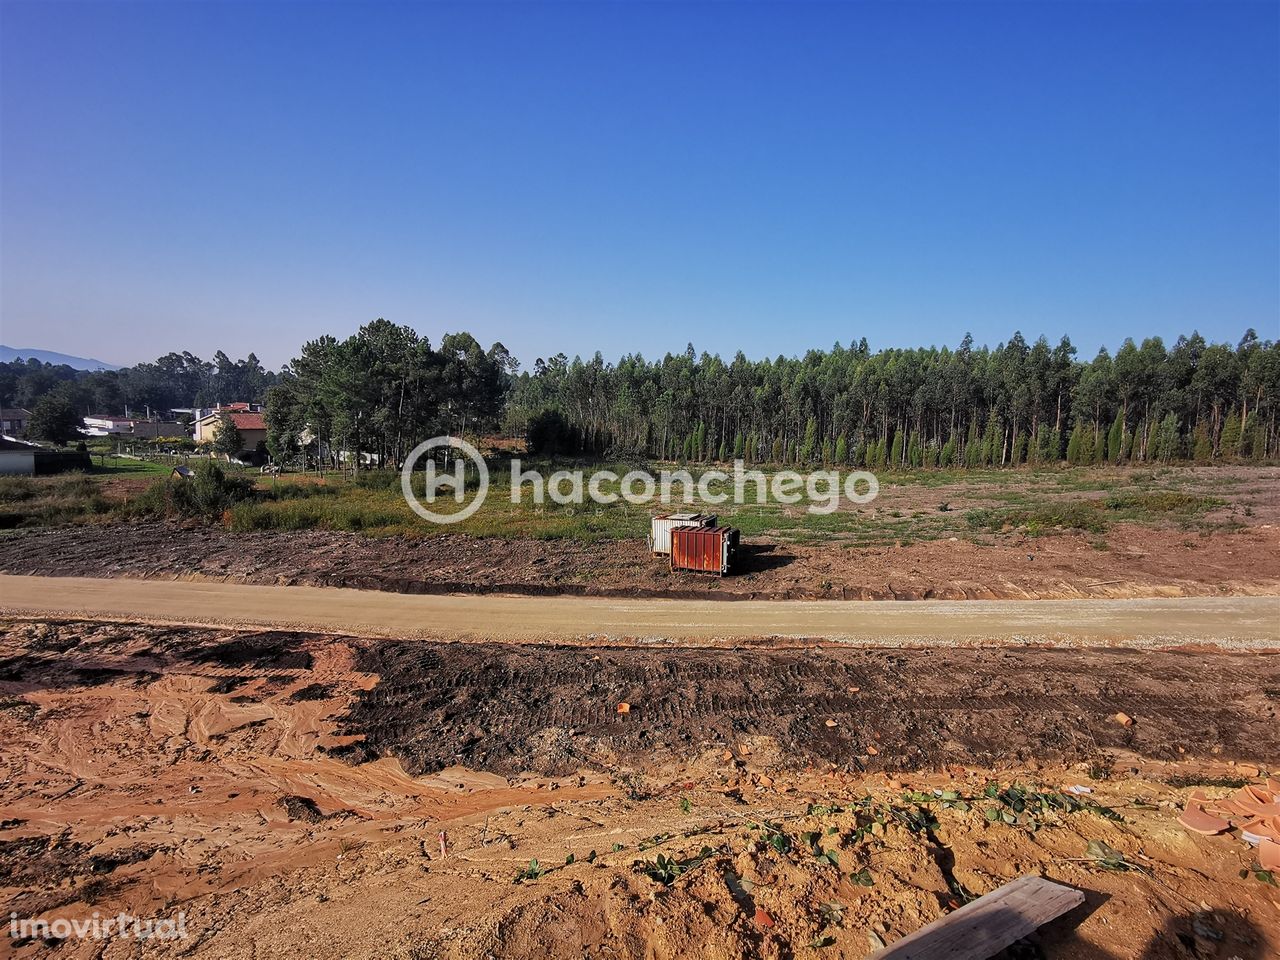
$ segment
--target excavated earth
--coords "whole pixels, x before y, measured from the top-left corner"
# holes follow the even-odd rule
[[[57,956],[364,957],[860,957],[1017,876],[1035,872],[1085,891],[1086,905],[1022,945],[1019,955],[1076,958],[1274,957],[1280,949],[1280,888],[1256,874],[1252,851],[1234,836],[1199,837],[1175,822],[1192,787],[1222,793],[1280,763],[1280,657],[1263,653],[1103,649],[595,648],[377,640],[325,634],[97,623],[8,621],[0,624],[0,908],[22,917],[183,916],[186,940],[64,942]],[[1009,824],[983,815],[987,781],[1059,791],[1080,784],[1096,807]],[[14,956],[48,956],[46,943],[20,938],[9,942]],[[1086,853],[1099,840],[1122,855],[1120,870]],[[945,804],[933,791],[956,791],[963,805]]]
[[[1280,525],[1262,524],[1242,530],[1199,533],[1120,524],[1107,533],[1105,551],[1097,538],[1068,533],[1034,538],[1005,533],[990,544],[961,539],[920,542],[893,547],[814,546],[764,542],[746,544],[734,574],[721,578],[674,573],[639,541],[607,542],[483,538],[455,535],[372,538],[360,534],[322,531],[234,533],[221,528],[163,523],[89,525],[7,532],[0,539],[0,573],[103,577],[206,578],[251,583],[349,587],[407,593],[505,593],[533,595],[731,599],[1048,599],[1280,594]]]

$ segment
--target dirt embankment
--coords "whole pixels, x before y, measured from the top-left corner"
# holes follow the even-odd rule
[[[1120,525],[1108,533],[1105,550],[1096,538],[1070,534],[1033,538],[1005,534],[993,545],[947,539],[884,549],[756,543],[746,545],[738,571],[724,579],[673,573],[641,543],[483,539],[461,536],[367,538],[362,535],[319,531],[246,533],[164,523],[100,525],[14,532],[0,537],[0,573],[105,577],[208,578],[250,583],[337,586],[408,593],[513,593],[535,595],[733,599],[1026,599],[1243,595],[1280,594],[1280,527],[1261,526],[1237,532],[1193,533]]]
[[[860,957],[1020,874],[1039,873],[1086,890],[1087,907],[1039,935],[1047,956],[1078,960],[1195,957],[1273,957],[1280,890],[1253,877],[1249,849],[1233,838],[1191,836],[1173,822],[1191,784],[1249,778],[1280,757],[1280,658],[1266,655],[1116,651],[631,650],[411,643],[302,634],[61,622],[0,627],[0,908],[23,916],[186,915],[187,941],[147,943],[147,956],[534,958],[610,948],[616,956]],[[1080,806],[990,821],[988,779],[1046,790],[1061,805],[1064,784],[1091,786]],[[1123,873],[1102,868],[1086,854],[1089,841],[1104,841],[1133,866]],[[132,942],[64,946],[65,955],[134,957]],[[45,956],[44,945],[10,943],[16,956]],[[1131,727],[1114,722],[1119,709],[1137,718]]]

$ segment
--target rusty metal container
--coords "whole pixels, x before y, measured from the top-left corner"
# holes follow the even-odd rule
[[[671,534],[674,529],[684,527],[693,527],[716,526],[718,519],[716,515],[689,512],[662,515],[652,518],[649,543],[652,553],[656,555],[669,555],[671,551]]]
[[[671,544],[670,565],[672,570],[685,570],[709,573],[722,576],[729,572],[738,548],[739,533],[737,529],[725,526],[709,526],[705,527],[676,527],[671,532]]]

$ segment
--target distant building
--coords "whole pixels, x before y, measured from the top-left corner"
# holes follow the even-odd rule
[[[71,470],[90,470],[92,465],[87,452],[48,450],[31,443],[0,437],[0,475],[42,475]]]
[[[210,413],[196,421],[194,425],[194,438],[197,443],[213,443],[218,426],[224,414],[229,417],[241,435],[242,445],[241,455],[236,459],[249,459],[257,451],[259,443],[266,443],[266,429],[264,415],[260,412],[235,412],[223,407],[222,410]]]
[[[83,417],[83,432],[90,436],[112,436],[125,435],[131,433],[133,421],[126,417],[115,417],[101,414]]]
[[[141,438],[168,437],[180,438],[187,435],[186,429],[180,422],[97,415],[84,417],[82,432],[90,436],[132,437]]]
[[[11,437],[20,438],[24,436],[27,424],[31,416],[31,412],[22,408],[0,408],[0,434]]]
[[[25,475],[30,476],[35,474],[35,453],[37,448],[33,445],[11,439],[0,437],[0,475]]]

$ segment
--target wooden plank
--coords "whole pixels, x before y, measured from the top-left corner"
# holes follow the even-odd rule
[[[1084,893],[1036,876],[1023,876],[1009,883],[870,955],[869,960],[986,960],[1013,943],[1084,902]]]

